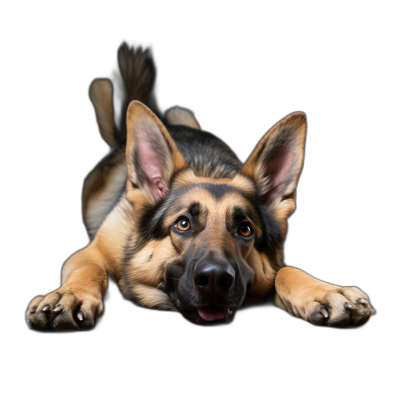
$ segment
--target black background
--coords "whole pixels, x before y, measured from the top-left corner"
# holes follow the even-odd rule
[[[250,368],[254,374],[279,370],[286,376],[296,375],[307,366],[317,374],[324,372],[331,383],[333,371],[343,377],[375,369],[392,342],[386,310],[386,231],[381,222],[384,212],[379,205],[379,142],[381,121],[388,111],[384,109],[388,38],[392,32],[374,24],[379,15],[349,11],[338,13],[320,10],[304,19],[296,9],[261,14],[261,10],[216,14],[214,10],[181,10],[183,16],[177,17],[173,11],[155,9],[151,11],[127,10],[102,15],[57,12],[50,19],[40,15],[39,9],[16,28],[22,38],[12,43],[7,78],[13,85],[9,109],[13,124],[10,137],[14,140],[9,168],[17,216],[10,231],[14,268],[10,288],[17,284],[15,323],[11,329],[18,337],[22,360],[57,360],[60,351],[64,361],[75,357],[97,359],[102,363],[106,355],[118,365],[128,362],[133,372],[139,365],[164,373],[171,360],[177,360],[181,370],[202,362],[212,369],[229,360],[236,371]],[[363,329],[331,330],[311,326],[267,305],[239,312],[233,326],[215,329],[199,329],[188,325],[178,316],[137,309],[124,301],[116,289],[105,302],[105,315],[98,329],[90,333],[63,334],[30,332],[25,326],[24,310],[34,296],[51,292],[59,287],[61,266],[69,256],[89,243],[81,218],[81,191],[84,178],[108,149],[99,134],[88,91],[92,79],[109,77],[116,67],[116,50],[123,41],[150,50],[157,69],[156,93],[161,111],[177,105],[193,110],[202,128],[217,134],[245,161],[261,137],[277,122],[292,112],[304,111],[309,119],[304,169],[298,187],[296,213],[290,218],[285,262],[304,270],[319,279],[344,286],[358,286],[370,296],[378,314]]]

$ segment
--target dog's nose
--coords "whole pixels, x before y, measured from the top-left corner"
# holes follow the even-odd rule
[[[194,276],[194,283],[200,292],[206,294],[216,294],[223,295],[227,294],[234,284],[235,278],[235,269],[229,264],[205,263],[200,265],[195,269]]]

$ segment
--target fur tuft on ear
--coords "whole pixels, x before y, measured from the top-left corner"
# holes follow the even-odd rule
[[[286,210],[285,217],[287,217],[295,210],[295,192],[303,165],[306,131],[306,117],[304,113],[296,112],[281,120],[264,135],[246,162],[242,170],[242,174],[249,176],[256,182],[260,199],[271,210],[278,212],[280,207],[284,206]],[[287,199],[290,203],[283,204]]]
[[[127,140],[126,155],[128,175],[130,182],[141,190],[149,200],[156,202],[163,198],[168,193],[170,181],[174,173],[187,166],[183,158],[165,127],[153,112],[143,104],[137,101],[132,101],[128,107],[127,118]]]

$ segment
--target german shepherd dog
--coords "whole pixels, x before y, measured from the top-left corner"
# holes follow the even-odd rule
[[[287,231],[287,219],[295,211],[296,188],[303,166],[306,130],[306,115],[301,112],[292,113],[280,121],[263,136],[245,163],[241,162],[227,145],[212,134],[202,131],[193,113],[185,108],[174,107],[162,114],[158,109],[153,93],[156,71],[149,50],[129,48],[124,42],[118,50],[118,64],[124,87],[124,94],[120,124],[115,124],[112,83],[107,79],[95,79],[90,86],[89,95],[94,107],[101,135],[111,148],[110,153],[100,161],[85,179],[82,198],[83,218],[90,240],[89,245],[71,256],[63,265],[61,287],[46,295],[35,297],[28,306],[25,317],[30,328],[41,330],[62,330],[91,328],[103,310],[103,301],[109,275],[115,280],[124,296],[142,306],[156,309],[178,311],[191,322],[205,325],[232,321],[236,312],[243,304],[262,302],[271,294],[277,306],[314,324],[341,327],[363,325],[375,311],[367,295],[357,287],[344,287],[323,282],[294,267],[286,266],[284,262],[283,246]]]

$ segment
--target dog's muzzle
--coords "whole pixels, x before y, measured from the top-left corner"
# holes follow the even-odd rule
[[[235,271],[233,267],[226,263],[211,263],[205,262],[196,267],[193,278],[195,288],[204,299],[211,299],[218,297],[227,296],[233,289],[235,281]],[[223,319],[229,316],[230,309],[222,307],[211,305],[210,306],[200,307],[198,309],[199,316],[206,321],[214,321]]]
[[[192,322],[204,325],[221,322],[228,323],[232,321],[237,310],[242,304],[254,278],[254,272],[244,263],[226,255],[215,249],[203,248],[195,254],[190,254],[190,259],[182,260],[178,264],[175,260],[167,267],[165,280],[166,284],[164,291],[169,295],[177,310],[181,312],[183,316]]]

